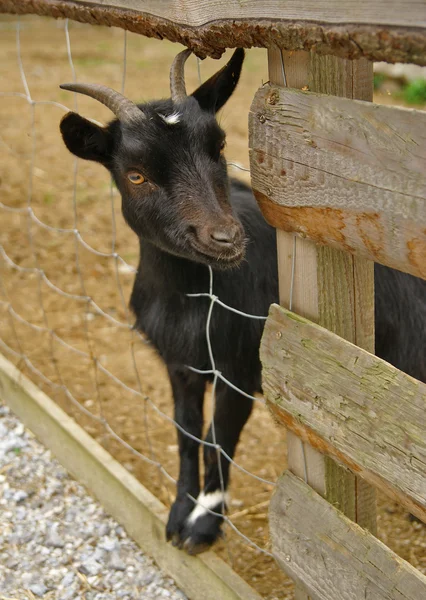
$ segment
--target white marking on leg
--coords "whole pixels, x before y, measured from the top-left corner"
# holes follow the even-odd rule
[[[224,494],[221,490],[217,490],[210,493],[204,494],[204,492],[200,493],[197,499],[197,503],[187,519],[187,523],[190,525],[194,524],[196,520],[205,515],[209,513],[209,510],[213,510],[219,506],[221,507],[223,502],[228,505],[229,501],[229,495],[226,491]]]
[[[169,115],[164,115],[160,113],[158,113],[165,123],[169,125],[173,125],[179,123],[181,117],[180,113],[176,112],[173,113]]]

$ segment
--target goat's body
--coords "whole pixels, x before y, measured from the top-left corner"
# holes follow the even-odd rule
[[[209,293],[209,271],[205,265],[171,255],[142,240],[140,262],[131,299],[131,306],[137,318],[136,326],[148,336],[167,365],[189,365],[202,370],[212,369],[206,341],[206,325],[210,302],[209,297],[188,297],[188,294]],[[271,302],[278,302],[278,291],[275,230],[264,221],[250,189],[237,181],[231,181],[230,201],[234,212],[241,221],[249,240],[246,252],[246,258],[238,268],[231,270],[214,270],[213,275],[213,294],[229,306],[251,315],[266,316]],[[240,316],[217,304],[212,311],[210,331],[215,366],[228,379],[249,393],[261,390],[260,379],[259,347],[264,321]]]
[[[171,511],[167,527],[167,535],[176,545],[183,546],[191,553],[198,552],[211,545],[218,538],[222,519],[209,512],[221,513],[226,499],[222,489],[228,485],[229,461],[222,456],[219,464],[217,452],[211,444],[219,444],[228,457],[233,457],[241,431],[251,412],[253,401],[220,380],[216,382],[214,428],[210,427],[205,440],[210,444],[204,447],[205,481],[203,490],[200,495],[199,458],[199,445],[196,439],[202,436],[204,394],[207,381],[212,380],[212,374],[198,374],[191,371],[188,366],[204,371],[211,371],[213,366],[232,384],[249,395],[261,391],[261,368],[258,351],[265,321],[237,314],[217,303],[212,308],[209,327],[213,364],[209,353],[206,332],[211,302],[210,296],[191,297],[187,294],[209,293],[210,273],[206,265],[173,255],[140,238],[140,261],[131,298],[131,306],[136,316],[136,326],[148,336],[167,366],[174,398],[176,422],[189,436],[178,430],[180,468],[176,500]],[[266,223],[261,214],[250,188],[231,179],[229,199],[233,214],[241,222],[248,240],[245,259],[238,267],[230,270],[213,269],[213,294],[230,307],[252,316],[267,316],[270,303],[278,300],[277,256],[275,230]],[[195,508],[191,497],[198,498],[199,503]]]
[[[422,381],[426,382],[426,281],[392,269],[379,264],[375,264],[375,338],[376,354],[401,370]]]

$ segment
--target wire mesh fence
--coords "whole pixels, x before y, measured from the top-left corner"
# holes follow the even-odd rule
[[[171,397],[166,371],[143,335],[133,329],[133,316],[127,307],[138,258],[137,240],[122,221],[117,190],[100,166],[73,159],[62,144],[58,128],[61,117],[71,108],[103,124],[112,118],[108,110],[89,99],[59,91],[59,83],[76,80],[102,83],[124,92],[135,101],[168,96],[168,70],[177,50],[176,45],[146,39],[117,29],[102,29],[73,23],[28,17],[21,20],[2,18],[0,24],[3,61],[0,65],[0,162],[1,166],[0,227],[1,276],[0,281],[0,351],[28,374],[168,506],[174,499],[178,455]],[[268,549],[267,508],[274,481],[285,466],[284,445],[279,432],[272,424],[260,398],[255,398],[254,412],[244,430],[233,465],[229,511],[225,518],[225,538],[215,549],[266,598],[292,598],[291,584],[275,566]],[[265,51],[249,52],[238,91],[219,119],[228,133],[228,169],[248,182],[246,126],[247,111],[255,91],[267,77]],[[379,515],[379,537],[418,568],[425,569],[425,537],[420,524],[412,524],[397,506],[381,499]],[[193,57],[186,68],[188,89],[192,89],[218,69],[215,61],[198,62]],[[214,381],[207,394],[206,418],[214,413],[216,382],[235,385],[218,370],[210,346],[210,369]],[[219,309],[234,310],[215,295],[214,273],[210,272],[210,286],[193,300],[210,304],[209,316]],[[209,319],[204,325],[207,346],[209,342]],[[295,248],[292,252],[292,272],[297,268]],[[210,445],[227,458],[226,453],[213,441]],[[243,315],[248,319],[264,319],[266,315]]]
[[[143,334],[133,329],[133,316],[128,310],[128,299],[137,261],[137,251],[121,218],[117,191],[106,174],[99,175],[98,168],[73,158],[63,149],[58,129],[60,118],[69,110],[78,110],[103,123],[112,117],[102,107],[94,109],[89,100],[57,91],[60,82],[94,77],[91,71],[99,67],[95,80],[120,90],[136,100],[141,100],[134,72],[149,86],[146,70],[156,71],[164,86],[163,96],[167,94],[168,67],[177,49],[167,44],[162,73],[157,67],[159,42],[146,42],[140,55],[137,38],[119,30],[96,31],[87,26],[31,18],[2,23],[9,37],[8,69],[0,95],[6,120],[0,140],[3,163],[10,166],[3,177],[0,211],[2,215],[1,245],[2,267],[0,306],[3,321],[0,350],[25,370],[78,420],[167,504],[173,500],[178,452],[171,429],[176,426],[186,435],[214,449],[233,464],[232,497],[235,479],[236,494],[225,517],[224,541],[219,544],[219,552],[255,586],[261,574],[268,573],[268,586],[258,588],[267,595],[290,584],[274,566],[268,547],[266,513],[268,500],[277,475],[283,468],[283,450],[279,436],[263,407],[263,400],[241,390],[217,369],[210,339],[210,320],[217,307],[235,312],[247,319],[265,320],[266,315],[249,315],[227,305],[215,293],[214,272],[209,268],[209,288],[193,297],[210,304],[204,332],[210,360],[210,369],[201,372],[194,364],[187,368],[212,377],[206,416],[212,420],[212,442],[196,438],[174,421],[166,376]],[[234,460],[217,444],[214,423],[215,391],[219,380],[258,404]],[[189,85],[201,83],[206,67],[194,58],[187,68]],[[229,169],[243,175],[249,171],[234,148],[230,149]],[[82,38],[90,32],[92,48],[82,47]],[[268,439],[267,452],[259,447],[262,438]],[[261,77],[250,83],[255,90],[262,82]],[[150,90],[143,89],[143,100],[152,96]],[[40,39],[47,32],[51,40]],[[108,58],[114,52],[113,65]]]

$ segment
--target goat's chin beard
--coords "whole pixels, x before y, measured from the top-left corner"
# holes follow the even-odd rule
[[[225,260],[223,259],[215,259],[205,256],[198,256],[196,261],[210,267],[215,270],[229,270],[234,269],[239,267],[243,261],[244,257],[244,252],[238,258]]]
[[[239,267],[243,261],[245,257],[246,242],[245,240],[232,252],[224,252],[220,253],[214,252],[209,252],[208,249],[192,242],[182,244],[180,247],[174,244],[172,246],[166,243],[160,244],[153,244],[166,253],[181,258],[208,266],[216,270],[229,270]]]
[[[216,270],[230,270],[239,267],[245,256],[245,246],[243,245],[233,253],[226,253],[224,252],[219,254],[215,253],[210,253],[204,249],[192,245],[191,250],[191,259],[197,262],[207,265]]]

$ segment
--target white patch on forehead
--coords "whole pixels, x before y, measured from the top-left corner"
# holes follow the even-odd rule
[[[209,513],[209,510],[219,509],[216,511],[221,513],[221,507],[222,503],[229,504],[229,495],[225,491],[225,495],[221,490],[217,490],[210,493],[204,494],[204,492],[200,493],[197,499],[197,503],[187,519],[187,524],[192,525],[199,518]]]
[[[165,123],[169,125],[173,125],[178,123],[180,122],[181,114],[178,112],[173,112],[172,114],[168,115],[164,115],[160,113],[157,114],[162,118]]]

